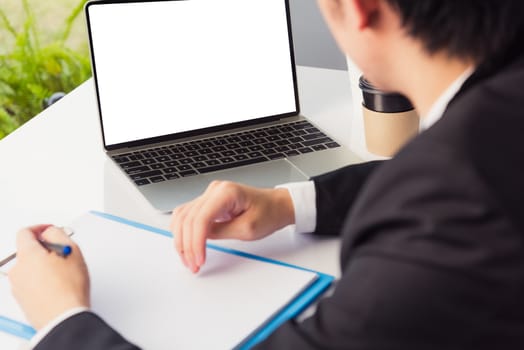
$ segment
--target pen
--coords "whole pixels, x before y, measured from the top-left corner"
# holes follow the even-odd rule
[[[38,239],[39,243],[45,248],[49,251],[55,252],[58,255],[65,258],[66,257],[71,254],[73,248],[69,245],[64,245],[55,243],[51,243],[41,239]]]

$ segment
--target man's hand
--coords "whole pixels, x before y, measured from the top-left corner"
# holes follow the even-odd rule
[[[185,265],[196,274],[205,261],[205,245],[207,239],[224,239],[257,240],[267,236],[277,230],[295,222],[294,209],[288,190],[284,189],[260,189],[222,181],[216,181],[211,183],[203,195],[188,203],[174,209],[172,217],[171,230],[174,236],[176,249]]]
[[[16,265],[8,272],[13,294],[19,303],[30,323],[38,330],[66,311],[76,307],[89,307],[89,276],[83,257],[77,245],[61,230],[55,227],[47,226],[35,226],[19,232],[17,238],[17,254]],[[66,244],[72,246],[72,253],[66,258],[61,257],[54,253],[48,251],[37,241],[38,237],[53,243]]]

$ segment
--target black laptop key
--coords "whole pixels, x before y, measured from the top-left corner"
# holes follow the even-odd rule
[[[268,148],[270,149],[266,149],[262,151],[263,154],[268,156],[274,154],[278,152],[273,148]]]
[[[243,141],[239,143],[242,147],[246,147],[254,145],[255,144],[251,141],[247,140],[248,141]]]
[[[182,177],[187,177],[199,174],[196,171],[192,170],[188,170],[186,171],[181,171],[180,174]]]
[[[149,159],[144,159],[142,162],[147,165],[154,164],[156,163],[156,160],[152,158],[147,158]]]
[[[209,155],[208,154],[208,158],[212,160],[220,158],[222,156],[218,153],[214,153]]]
[[[205,162],[207,166],[213,166],[221,164],[217,159],[212,159],[210,160],[209,160]]]
[[[313,152],[313,151],[314,150],[309,147],[305,147],[298,149],[299,152],[303,154]]]
[[[175,168],[166,168],[164,169],[163,170],[164,174],[171,174],[176,173],[179,171]]]
[[[190,164],[194,162],[194,160],[190,158],[183,158],[185,159],[181,159],[178,161],[182,164]]]
[[[242,147],[239,144],[235,143],[230,143],[232,144],[228,144],[227,147],[226,145],[227,149],[232,150],[237,149]]]
[[[192,170],[192,167],[191,166],[186,164],[187,165],[181,165],[176,168],[181,172],[184,171]]]
[[[258,158],[263,157],[261,152],[252,152],[248,154],[250,157],[255,159]]]
[[[171,159],[167,156],[161,156],[156,158],[157,162],[166,162],[170,160]]]
[[[229,143],[237,143],[241,141],[241,138],[238,136],[231,136],[227,138],[226,137],[226,141]]]
[[[327,149],[327,147],[322,144],[320,144],[316,145],[312,146],[312,147],[315,151],[319,151]]]
[[[293,135],[296,136],[300,136],[307,135],[307,133],[303,130],[297,130],[293,132]]]
[[[161,169],[165,168],[165,165],[161,163],[154,163],[156,164],[152,164],[150,165],[151,169]]]
[[[153,183],[157,183],[162,182],[166,180],[163,176],[154,176],[156,177],[152,177],[148,179]]]
[[[173,160],[178,160],[184,158],[185,158],[183,154],[181,153],[176,153],[172,155],[169,157]]]
[[[120,166],[124,169],[128,169],[140,166],[143,164],[139,161],[131,161],[133,162],[121,163]]]
[[[181,164],[177,161],[168,161],[170,162],[166,162],[165,165],[169,167],[172,167],[180,165]]]
[[[302,144],[305,146],[312,146],[327,143],[325,142],[330,142],[332,141],[330,138],[326,137],[322,138],[307,141],[303,141]]]
[[[271,142],[265,144],[262,146],[266,149],[270,149],[275,148],[278,146],[275,143]]]
[[[271,160],[274,160],[284,158],[286,157],[286,155],[281,153],[275,153],[268,156]]]
[[[178,174],[174,173],[172,174],[166,174],[165,177],[167,180],[171,180],[180,178],[180,176]]]
[[[290,143],[287,139],[283,139],[283,140],[276,141],[275,143],[280,146],[284,146],[289,144]]]
[[[202,168],[198,169],[199,173],[206,173],[227,169],[231,169],[229,168],[254,164],[267,161],[268,159],[264,157],[256,157],[258,158],[253,158],[240,161],[236,161],[231,163],[225,164],[220,164],[215,166],[211,166],[204,168]]]
[[[341,146],[336,142],[329,142],[331,143],[326,143],[326,146],[329,148],[336,148]]]
[[[264,138],[256,138],[258,139],[254,139],[253,142],[258,145],[266,143],[268,141]]]
[[[242,140],[248,141],[249,140],[253,140],[255,138],[252,134],[246,133],[247,134],[243,134],[239,136]]]
[[[198,162],[200,162],[208,160],[208,157],[204,155],[199,156],[195,157],[194,156],[194,160]]]
[[[218,160],[221,161],[219,162],[225,163],[225,164],[234,162],[234,159],[231,157],[224,157]]]
[[[162,172],[159,170],[150,170],[152,171],[143,172],[130,175],[131,179],[135,181],[136,181],[148,178],[150,177],[162,175]]]
[[[218,146],[214,147],[213,146],[212,151],[217,152],[221,152],[226,150],[226,148],[222,145]]]
[[[256,146],[252,146],[248,148],[249,150],[253,152],[258,151],[262,151],[264,148],[260,145],[254,145]]]
[[[249,149],[245,148],[240,148],[234,151],[238,154],[245,154],[250,152]]]
[[[192,164],[194,168],[197,168],[195,169],[206,167],[206,164],[202,162],[197,162],[193,164]]]
[[[289,151],[290,149],[290,148],[286,146],[283,146],[275,148],[276,152],[280,152],[280,153]]]
[[[134,181],[136,185],[141,186],[142,186],[152,183],[147,179],[143,179],[139,180],[136,180]]]
[[[185,156],[188,157],[192,157],[197,156],[200,154],[196,151],[187,151],[186,153],[185,151]]]
[[[326,137],[326,135],[322,133],[313,133],[315,134],[310,134],[302,136],[303,139],[306,140],[311,140],[320,138],[325,137]]]
[[[214,139],[214,144],[218,146],[227,144],[227,141],[223,138],[219,138],[215,140]]]
[[[144,172],[151,170],[150,167],[146,166],[141,166],[137,167],[131,168],[125,170],[127,174],[131,175],[134,174]]]
[[[305,129],[306,132],[310,134],[317,133],[321,132],[317,129],[318,128],[313,127]]]
[[[245,160],[250,158],[248,156],[244,154],[239,154],[241,155],[237,155],[233,157],[236,161],[240,161]]]
[[[262,138],[268,136],[268,134],[266,132],[262,131],[257,131],[259,132],[254,132],[253,135],[257,138]]]
[[[292,137],[294,138],[290,138],[289,141],[292,143],[299,143],[303,141],[304,140],[300,137]]]
[[[172,152],[166,149],[164,149],[157,152],[160,156],[165,156],[171,154]]]
[[[144,157],[139,154],[135,155],[132,155],[128,157],[130,161],[135,161],[144,159]]]
[[[113,158],[116,162],[120,164],[129,162],[130,160],[129,158],[120,156],[114,156]]]
[[[287,157],[296,156],[300,154],[298,151],[294,150],[289,150],[291,151],[286,151],[285,153]]]
[[[213,153],[213,150],[210,148],[203,148],[198,151],[199,154],[204,155],[208,154]]]
[[[236,152],[229,150],[231,151],[226,151],[222,152],[222,155],[225,157],[230,157],[235,155],[236,153]]]
[[[187,149],[185,150],[190,151],[196,151],[200,149],[200,147],[198,145],[194,144],[190,144],[184,147]]]
[[[307,123],[309,122],[302,123],[304,122],[302,122],[292,125],[293,129],[298,130],[306,129],[311,127],[311,124]]]

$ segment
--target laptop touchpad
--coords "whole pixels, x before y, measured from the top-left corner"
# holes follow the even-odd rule
[[[282,159],[273,161],[225,170],[198,176],[193,176],[165,182],[159,183],[154,186],[144,186],[138,187],[139,191],[148,199],[154,207],[163,212],[168,212],[178,205],[185,203],[201,195],[212,180],[226,180],[240,183],[252,186],[270,188],[283,183],[309,180],[308,177],[298,170],[295,166],[285,159]]]
[[[277,185],[289,182],[306,181],[308,180],[307,176],[301,172],[292,164],[285,159],[281,159],[275,161],[256,164],[249,166],[236,168],[224,171],[206,175],[206,176],[210,181],[215,179],[228,180],[256,187],[273,187]]]

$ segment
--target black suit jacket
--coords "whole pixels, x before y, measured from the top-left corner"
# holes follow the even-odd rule
[[[413,140],[391,161],[351,166],[316,178],[318,220],[315,235],[342,235],[341,267],[342,274],[333,295],[320,301],[316,313],[304,322],[288,321],[256,348],[265,349],[524,349],[524,141],[524,55],[514,53],[490,65],[481,66],[452,101],[441,120]],[[84,313],[65,321],[45,338],[36,349],[130,349],[134,348],[95,315]]]

